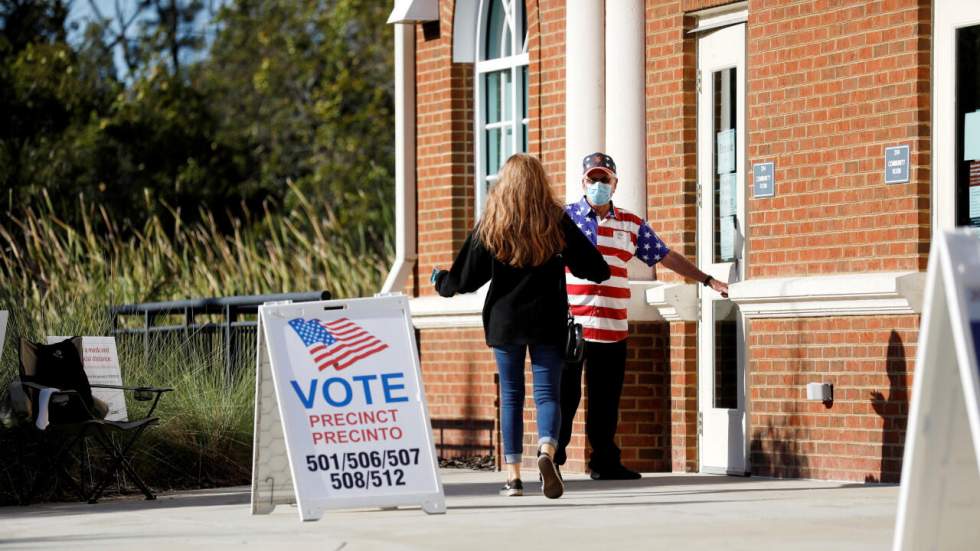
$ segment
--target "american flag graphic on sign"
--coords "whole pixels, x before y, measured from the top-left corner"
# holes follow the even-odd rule
[[[332,367],[339,371],[346,368],[363,359],[387,349],[387,345],[347,318],[342,318],[328,322],[315,319],[305,320],[301,317],[289,321],[290,326],[302,340],[319,371]]]

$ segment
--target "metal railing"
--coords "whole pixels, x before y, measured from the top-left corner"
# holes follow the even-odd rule
[[[305,292],[263,295],[237,296],[122,305],[109,309],[112,322],[111,334],[121,340],[142,337],[144,361],[149,363],[155,340],[169,335],[182,337],[187,343],[197,340],[213,345],[215,339],[220,339],[224,357],[225,374],[229,376],[240,366],[254,364],[257,320],[243,317],[257,314],[258,307],[264,303],[281,301],[304,302],[326,300],[332,298],[328,291]],[[121,319],[140,315],[142,323],[138,326],[126,326]],[[208,320],[198,321],[200,316],[221,317],[220,322]],[[171,318],[169,324],[156,324],[162,318]],[[180,315],[181,323],[173,323],[172,318]]]

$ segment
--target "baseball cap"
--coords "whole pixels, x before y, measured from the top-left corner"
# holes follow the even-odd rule
[[[596,169],[601,170],[612,176],[616,177],[616,166],[614,160],[610,156],[600,152],[596,152],[583,157],[583,174],[587,174],[591,171]]]

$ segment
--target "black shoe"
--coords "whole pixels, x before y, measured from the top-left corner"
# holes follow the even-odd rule
[[[560,465],[556,464],[554,464],[555,470],[559,478],[563,481],[563,476],[560,469]],[[539,482],[543,482],[543,477],[541,473],[539,471]]]
[[[557,470],[557,468],[549,454],[539,453],[537,462],[541,477],[543,494],[548,498],[553,499],[559,498],[563,494],[564,488],[563,481]]]
[[[620,464],[610,468],[599,470],[593,469],[591,470],[590,477],[594,480],[634,480],[642,478],[642,474],[631,470]]]
[[[500,495],[510,497],[523,496],[523,485],[521,479],[513,479],[515,480],[508,481],[505,485],[500,491]]]

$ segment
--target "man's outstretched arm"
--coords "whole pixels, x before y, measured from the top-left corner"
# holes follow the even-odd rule
[[[708,275],[702,271],[684,256],[672,250],[671,249],[661,262],[663,266],[688,279],[702,282],[706,279]],[[722,294],[722,296],[727,298],[728,294],[728,284],[712,277],[709,287]]]

